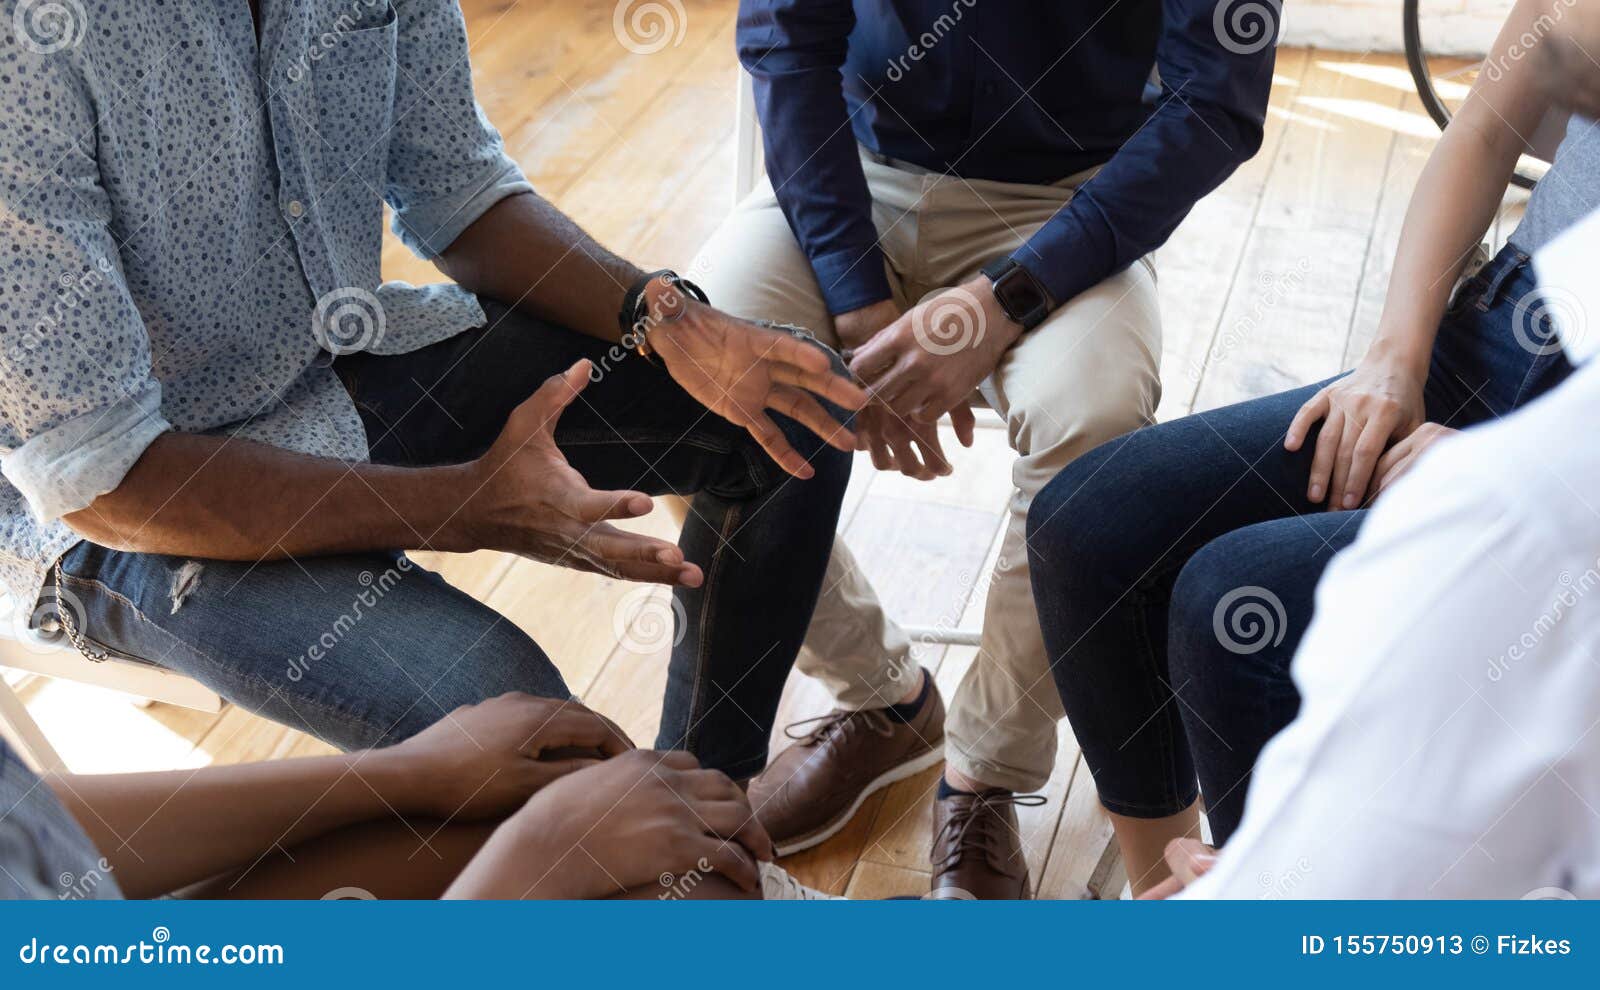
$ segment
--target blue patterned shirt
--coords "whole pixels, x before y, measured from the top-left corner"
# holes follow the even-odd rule
[[[55,793],[24,765],[4,741],[0,739],[0,900],[77,899],[117,899],[122,897],[110,863],[104,859],[78,823],[56,797]]]
[[[305,453],[350,460],[366,458],[366,438],[353,404],[329,366],[334,354],[357,350],[401,354],[482,324],[475,297],[459,287],[379,283],[383,208],[388,203],[397,235],[422,257],[435,257],[498,199],[530,188],[473,98],[463,17],[454,0],[261,0],[259,41],[246,0],[112,0],[45,6],[33,0],[0,0],[0,583],[25,603],[35,599],[50,563],[79,539],[59,519],[115,488],[154,438],[168,430],[242,437]]]

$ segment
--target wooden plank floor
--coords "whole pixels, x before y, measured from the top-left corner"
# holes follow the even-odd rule
[[[1289,49],[1280,51],[1266,139],[1260,154],[1201,204],[1157,259],[1165,335],[1163,416],[1168,418],[1323,378],[1357,359],[1373,331],[1410,189],[1436,136],[1398,59]],[[685,266],[729,206],[733,172],[734,0],[685,0],[686,28],[680,41],[652,54],[630,53],[612,33],[613,0],[536,4],[506,0],[465,0],[480,99],[535,185],[607,245],[647,266]],[[1009,457],[1001,431],[981,431],[975,449],[957,451],[955,476],[929,484],[874,473],[859,463],[840,527],[902,622],[977,625],[982,604],[973,593],[997,550],[1001,513],[1009,483]],[[423,561],[539,639],[586,702],[617,719],[638,740],[653,738],[665,668],[665,655],[640,653],[617,641],[613,616],[638,586],[486,553],[424,556]],[[36,679],[23,686],[29,705],[75,769],[105,771],[203,765],[325,752],[324,744],[231,708],[213,716],[155,705],[140,709],[109,693]],[[872,898],[925,892],[934,769],[876,795],[837,838],[787,863],[806,882],[833,892]],[[1027,849],[1040,897],[1081,897],[1110,832],[1071,734],[1063,728],[1056,773],[1046,788],[1047,805],[1022,810]],[[940,647],[921,657],[946,693],[952,691],[977,651]],[[780,713],[784,721],[818,714],[828,701],[817,685],[795,674]],[[442,278],[390,240],[384,254],[386,276],[424,284]],[[638,524],[663,535],[674,529],[665,511]],[[1511,194],[1507,216],[1520,209],[1521,194]]]

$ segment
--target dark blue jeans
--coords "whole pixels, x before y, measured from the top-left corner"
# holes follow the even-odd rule
[[[1156,425],[1105,444],[1074,462],[1035,499],[1029,517],[1030,562],[1037,605],[1058,688],[1104,805],[1114,813],[1147,819],[1175,814],[1195,801],[1197,776],[1215,838],[1223,843],[1239,823],[1252,766],[1267,741],[1294,718],[1300,701],[1289,675],[1289,664],[1312,615],[1314,587],[1332,556],[1354,540],[1366,510],[1329,512],[1305,499],[1316,433],[1293,455],[1282,448],[1294,412],[1326,382]],[[1573,369],[1536,309],[1537,291],[1525,256],[1509,248],[1461,287],[1440,327],[1424,392],[1427,419],[1460,429],[1501,416],[1559,384]]]
[[[680,546],[707,574],[702,589],[676,591],[678,626],[657,746],[689,749],[707,765],[741,777],[762,769],[782,687],[809,623],[830,550],[852,459],[786,419],[777,422],[817,473],[805,483],[784,474],[746,433],[705,409],[656,365],[632,355],[616,360],[604,343],[485,301],[488,326],[402,356],[349,355],[334,364],[363,417],[374,461],[402,465],[460,463],[481,454],[498,434],[509,412],[549,377],[585,357],[608,370],[560,417],[555,438],[569,461],[594,487],[695,495]],[[66,589],[83,603],[86,636],[106,649],[192,675],[237,704],[348,749],[390,743],[419,731],[453,708],[512,691],[568,698],[564,679],[532,638],[489,608],[391,551],[251,563],[205,561],[193,589],[174,607],[174,586],[185,560],[110,550],[82,542],[61,561]],[[610,623],[610,616],[571,619]]]

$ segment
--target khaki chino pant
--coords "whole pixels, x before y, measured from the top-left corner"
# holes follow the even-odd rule
[[[1153,265],[1146,259],[1071,299],[1015,345],[980,391],[1004,419],[1015,460],[1002,549],[988,585],[981,649],[949,704],[946,758],[958,771],[991,785],[1021,791],[1041,788],[1052,772],[1062,709],[1043,644],[1030,585],[1024,523],[1033,496],[1074,458],[1107,440],[1152,422],[1159,398],[1160,325]],[[1083,175],[1049,186],[958,179],[863,154],[873,213],[896,302],[904,310],[929,294],[971,279],[989,260],[1012,251],[1069,201]],[[836,346],[838,340],[815,278],[768,183],[741,203],[702,249],[692,272],[717,307],[740,317],[796,323]],[[797,666],[829,687],[841,709],[880,707],[897,701],[917,669],[907,636],[884,612],[843,539],[836,540],[823,591]]]

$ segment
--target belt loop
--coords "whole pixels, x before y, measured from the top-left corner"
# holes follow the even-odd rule
[[[1497,300],[1505,282],[1522,269],[1528,263],[1529,255],[1519,250],[1514,252],[1509,263],[1502,264],[1489,281],[1476,303],[1477,309],[1481,312],[1486,312]]]

